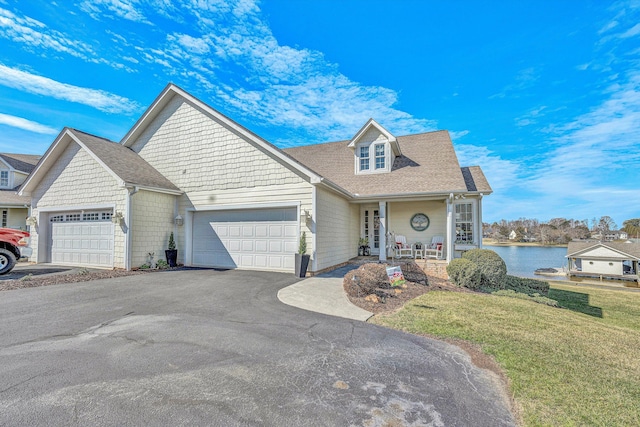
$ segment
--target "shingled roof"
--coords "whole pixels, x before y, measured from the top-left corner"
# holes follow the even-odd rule
[[[640,243],[622,242],[605,242],[607,243],[590,241],[573,241],[568,243],[567,252],[567,256],[569,257],[582,252],[586,250],[600,246],[614,250],[634,257],[640,259]]]
[[[121,145],[121,144],[74,129],[70,129],[74,136],[79,140],[115,174],[125,183],[130,184],[169,190],[180,191],[175,185],[161,174],[136,153],[130,149]]]
[[[492,190],[480,168],[476,166],[460,168],[448,131],[431,132],[397,137],[403,155],[396,158],[390,173],[368,174],[355,174],[354,151],[348,147],[349,141],[343,141],[290,148],[283,151],[304,165],[348,191],[359,196],[369,196],[395,194],[401,195],[420,193],[447,194],[453,192],[479,192],[490,193]]]
[[[17,171],[22,172],[27,174],[31,172],[35,167],[39,160],[41,156],[37,155],[19,154],[4,153],[0,153],[0,158],[14,169]]]

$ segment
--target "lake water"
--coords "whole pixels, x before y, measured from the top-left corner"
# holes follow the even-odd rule
[[[495,246],[483,245],[484,248],[492,250],[502,257],[506,264],[508,273],[512,275],[531,278],[543,279],[546,277],[533,274],[535,270],[541,268],[554,268],[559,269],[567,265],[567,260],[565,257],[568,250],[564,247],[513,246]],[[566,280],[566,276],[553,276],[553,280]]]

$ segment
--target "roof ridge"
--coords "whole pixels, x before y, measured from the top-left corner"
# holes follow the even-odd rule
[[[84,131],[74,128],[69,127],[68,129],[72,131],[77,132],[96,138],[109,142],[114,143],[120,145],[120,144],[107,138],[103,137]]]

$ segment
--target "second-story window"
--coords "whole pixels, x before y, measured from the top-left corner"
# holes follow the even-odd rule
[[[8,187],[9,185],[9,172],[7,171],[0,171],[0,187]]]
[[[375,168],[378,169],[384,169],[385,167],[385,148],[384,144],[376,144],[375,147]]]
[[[369,170],[369,147],[367,146],[361,146],[360,149],[360,171]]]

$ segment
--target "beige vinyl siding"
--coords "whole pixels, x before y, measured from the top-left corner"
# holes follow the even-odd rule
[[[43,227],[49,228],[48,215],[39,215],[39,211],[46,208],[70,206],[77,210],[78,207],[96,205],[115,204],[115,210],[124,212],[127,193],[108,172],[87,153],[74,143],[70,143],[60,157],[51,168],[32,193],[32,215],[37,217],[39,222],[37,227],[31,227],[32,236],[31,243],[34,254],[33,260],[37,262],[46,262],[46,260],[38,261],[39,236],[37,230]],[[114,268],[125,268],[124,253],[125,232],[122,227],[116,226],[114,240]]]
[[[317,201],[317,209],[316,230],[318,238],[316,249],[318,260],[317,270],[321,270],[347,261],[357,255],[359,234],[359,205],[351,204],[343,198],[331,192],[318,188],[316,193]]]
[[[186,218],[187,210],[232,205],[236,208],[240,205],[256,208],[258,204],[283,203],[300,204],[301,208],[311,211],[313,186],[253,143],[231,131],[179,96],[175,96],[140,136],[130,147],[185,193],[179,200],[178,214]],[[186,227],[177,227],[177,245],[183,247],[186,243]],[[308,246],[312,247],[313,237],[309,228],[303,223],[300,231],[306,231]],[[184,250],[179,251],[179,260],[184,261]]]
[[[7,227],[17,229],[26,230],[26,218],[28,215],[28,208],[0,208],[0,211],[7,210]]]
[[[397,235],[404,235],[409,244],[420,242],[430,244],[433,236],[441,236],[445,238],[446,243],[446,204],[442,201],[424,201],[422,202],[396,202],[388,203],[387,214],[389,218],[388,225],[388,230],[392,231]],[[430,223],[429,227],[423,231],[416,231],[411,227],[410,222],[412,216],[417,213],[424,213],[429,217]]]
[[[160,259],[165,259],[165,251],[168,247],[168,242],[170,234],[174,229],[175,196],[171,195],[148,191],[140,190],[132,196],[131,206],[132,212],[132,218],[130,226],[132,231],[131,267],[138,267],[147,262],[149,252],[154,253],[154,262]],[[178,248],[181,253],[184,248]]]
[[[28,175],[20,172],[14,171],[13,182],[13,187],[16,187],[20,185],[24,182]]]

